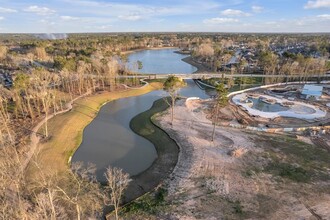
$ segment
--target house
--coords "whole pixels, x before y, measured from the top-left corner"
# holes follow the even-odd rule
[[[318,100],[321,96],[323,91],[323,86],[309,85],[305,84],[301,93],[305,99],[314,99]]]

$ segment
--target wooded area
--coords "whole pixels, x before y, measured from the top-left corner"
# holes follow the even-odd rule
[[[187,33],[161,33],[151,34],[70,34],[67,39],[55,40],[43,40],[31,35],[0,35],[0,180],[0,217],[4,219],[80,219],[95,218],[101,215],[104,204],[111,204],[117,209],[120,203],[113,197],[120,198],[122,193],[114,194],[115,186],[103,187],[95,180],[94,173],[95,169],[92,165],[72,164],[65,175],[51,175],[39,165],[37,159],[30,161],[41,171],[31,185],[26,178],[23,162],[29,149],[29,136],[33,127],[44,118],[47,119],[40,135],[45,142],[49,137],[47,121],[48,115],[65,110],[69,101],[88,92],[93,93],[101,91],[115,91],[123,89],[123,85],[138,86],[140,82],[137,78],[126,78],[117,76],[135,76],[137,69],[142,67],[143,63],[139,62],[131,69],[128,65],[127,55],[129,51],[141,49],[164,47],[178,47],[182,51],[187,51],[192,55],[192,59],[220,77],[223,72],[231,72],[288,75],[298,75],[305,80],[309,75],[324,74],[330,70],[330,41],[328,35],[241,34]],[[110,169],[106,173],[109,183],[113,182],[110,175],[118,175]],[[176,89],[174,89],[172,107],[176,96]],[[235,62],[230,62],[235,56]],[[126,182],[128,177],[124,176]]]

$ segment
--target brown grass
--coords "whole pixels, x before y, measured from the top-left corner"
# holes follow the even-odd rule
[[[75,102],[71,111],[57,116],[50,120],[48,124],[49,134],[50,138],[46,141],[42,141],[39,144],[34,161],[37,161],[40,167],[45,171],[60,174],[64,173],[68,168],[68,161],[82,141],[83,129],[93,120],[101,106],[105,103],[113,100],[128,97],[141,95],[162,88],[162,83],[152,83],[140,89],[134,89],[111,92],[105,92],[94,94],[85,98],[80,99]],[[38,170],[32,161],[29,163],[27,171],[27,176],[28,180],[33,180],[37,174]],[[42,129],[38,132],[43,133]]]

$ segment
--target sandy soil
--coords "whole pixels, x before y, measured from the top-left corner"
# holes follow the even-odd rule
[[[246,175],[246,168],[251,165],[251,160],[256,167],[260,164],[265,164],[264,158],[258,156],[265,150],[258,146],[257,135],[226,127],[217,127],[215,141],[211,142],[212,125],[203,111],[206,107],[203,101],[197,100],[190,101],[180,100],[175,108],[175,119],[173,125],[170,125],[170,114],[162,114],[157,117],[161,125],[179,145],[181,149],[177,166],[166,184],[169,192],[168,199],[172,205],[164,218],[169,219],[330,219],[330,197],[329,193],[320,192],[313,188],[313,184],[283,183],[279,184],[271,175],[263,172]]]

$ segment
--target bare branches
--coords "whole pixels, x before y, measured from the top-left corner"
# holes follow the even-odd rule
[[[107,178],[107,183],[106,190],[109,195],[109,198],[104,202],[108,205],[110,205],[114,206],[115,211],[116,219],[119,219],[118,215],[118,211],[122,196],[124,191],[127,187],[129,183],[130,179],[128,174],[123,172],[122,169],[118,168],[114,168],[108,167],[105,174],[103,175]]]

